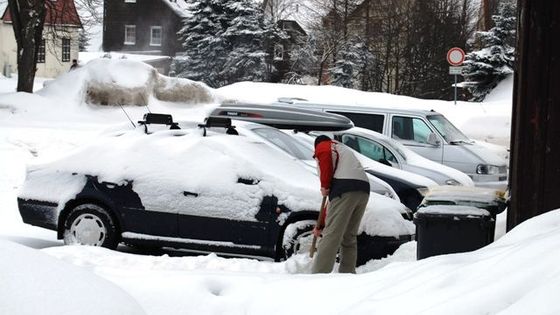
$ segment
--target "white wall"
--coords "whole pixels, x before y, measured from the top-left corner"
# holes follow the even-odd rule
[[[55,37],[46,27],[44,37],[46,40],[46,50],[45,63],[37,63],[37,69],[36,76],[40,77],[53,78],[69,70],[71,64],[71,60],[78,59],[79,50],[78,46],[79,28],[68,28],[64,31],[58,31]],[[0,73],[4,73],[4,68],[6,64],[10,65],[13,73],[17,73],[17,57],[16,53],[17,47],[11,23],[0,23]],[[66,62],[62,62],[62,37],[66,37],[71,39],[71,48],[70,61]]]

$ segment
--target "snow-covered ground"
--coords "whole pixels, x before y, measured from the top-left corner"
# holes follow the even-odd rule
[[[114,125],[130,123],[121,108],[86,104],[87,86],[97,74],[105,74],[97,83],[115,80],[128,83],[128,87],[144,86],[146,81],[140,66],[115,74],[98,64],[95,71],[81,68],[82,72],[66,74],[36,94],[12,93],[16,79],[0,78],[0,220],[0,314],[311,314],[528,314],[559,314],[560,307],[553,299],[560,287],[560,210],[537,217],[521,225],[489,246],[471,253],[447,255],[416,261],[416,243],[404,244],[392,257],[371,261],[359,268],[357,275],[308,275],[309,261],[306,256],[297,256],[281,263],[206,255],[181,257],[138,255],[123,247],[120,251],[77,246],[61,246],[54,232],[22,224],[17,208],[16,197],[24,180],[26,164],[55,159],[75,148],[94,140],[100,132]],[[237,96],[256,101],[274,100],[281,96],[298,96],[319,101],[350,100],[355,103],[380,102],[391,104],[402,102],[423,105],[429,102],[476,140],[508,143],[511,106],[511,81],[506,81],[482,104],[427,101],[376,93],[368,93],[332,87],[300,87],[247,83],[241,83],[217,90],[209,90],[215,102]],[[170,112],[179,119],[202,119],[215,105],[163,101],[155,88],[148,96],[147,104],[153,112]],[[123,106],[133,121],[140,120],[147,108],[135,106]],[[480,130],[471,126],[483,119],[495,120],[491,127]],[[503,235],[504,219],[502,214],[498,220],[498,236]]]

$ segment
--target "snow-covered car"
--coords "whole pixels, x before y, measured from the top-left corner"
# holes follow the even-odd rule
[[[28,168],[26,179],[18,197],[18,205],[23,222],[57,231],[66,244],[84,244],[115,248],[119,243],[188,249],[188,250],[265,257],[280,260],[303,248],[302,244],[308,239],[318,214],[320,199],[318,178],[298,163],[263,143],[230,132],[217,134],[206,128],[161,130],[146,133],[144,126],[135,129],[116,133],[112,136],[105,136],[61,159]],[[404,206],[395,200],[372,193],[360,228],[359,243],[359,262],[381,257],[390,253],[414,235],[414,225],[401,216]]]
[[[467,175],[457,170],[441,164],[434,162],[423,157],[396,141],[379,133],[363,128],[355,127],[350,129],[335,133],[334,137],[343,143],[371,159],[384,164],[430,178],[440,185],[451,185],[474,186],[472,179]]]

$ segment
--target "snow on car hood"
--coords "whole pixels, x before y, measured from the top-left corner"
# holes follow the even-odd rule
[[[30,166],[27,178],[19,198],[49,201],[61,204],[71,199],[70,193],[60,194],[61,189],[75,195],[83,186],[83,182],[68,180],[72,173],[97,176],[99,182],[122,184],[126,181],[132,181],[132,188],[139,196],[145,208],[150,210],[179,213],[184,209],[189,209],[189,214],[242,220],[254,220],[264,196],[276,195],[279,203],[294,211],[317,210],[320,204],[319,183],[318,177],[306,170],[300,164],[262,143],[239,136],[223,135],[202,136],[202,130],[177,130],[161,131],[147,135],[140,128],[111,137],[104,137],[59,160],[47,164]],[[361,229],[370,235],[393,236],[412,234],[415,226],[400,215],[404,206],[394,200],[378,195],[372,195]],[[198,194],[197,198],[185,198],[184,191]],[[251,181],[255,184],[238,183],[239,178]]]

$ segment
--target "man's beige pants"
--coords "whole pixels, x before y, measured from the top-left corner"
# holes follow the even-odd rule
[[[334,265],[337,253],[340,247],[340,258],[339,273],[355,273],[355,268],[357,257],[357,232],[369,198],[369,193],[358,191],[351,191],[343,194],[330,201],[328,208],[325,227],[322,233],[322,237],[318,245],[317,252],[313,262],[312,273],[330,273]]]

